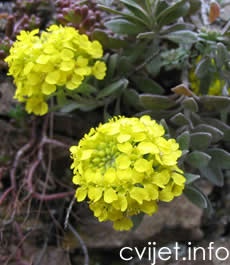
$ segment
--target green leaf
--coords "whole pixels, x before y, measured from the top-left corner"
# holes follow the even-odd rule
[[[193,132],[203,132],[210,133],[212,136],[212,143],[215,143],[219,141],[223,138],[224,134],[222,131],[210,125],[204,124],[200,124],[196,126],[192,131]]]
[[[117,92],[117,91],[127,87],[128,83],[128,80],[124,78],[122,79],[121,79],[109,85],[99,92],[97,96],[97,99],[99,99],[109,96],[114,93]]]
[[[111,80],[115,73],[116,69],[118,65],[119,56],[116,52],[115,54],[110,55],[108,60],[107,67],[106,79],[107,79]]]
[[[67,98],[65,93],[63,89],[59,89],[61,90],[58,90],[56,98],[57,100],[57,105],[60,106],[64,106],[67,102]]]
[[[174,124],[179,126],[188,125],[189,123],[188,119],[186,118],[184,114],[180,113],[175,114],[172,118],[171,116],[170,121]]]
[[[225,141],[229,141],[230,143],[230,126],[229,126],[225,123],[220,120],[213,118],[204,118],[203,120],[210,125],[219,129],[220,130],[224,133],[223,140]]]
[[[206,70],[208,70],[206,75],[200,78],[199,91],[201,95],[207,95],[210,87],[211,87],[212,82],[212,78],[213,74],[209,69]]]
[[[211,61],[209,57],[205,57],[201,59],[198,63],[195,70],[195,73],[198,78],[202,78],[206,76],[209,72],[210,64],[211,66]]]
[[[133,64],[133,68],[135,68],[138,60],[138,62],[139,62],[141,58],[141,63],[142,65],[142,60],[148,60],[148,56],[146,53],[146,49],[148,45],[147,43],[146,45],[146,41],[138,41],[131,45],[129,45],[129,48],[125,50],[124,51],[123,55],[119,56],[122,58],[125,58],[129,60],[129,62]],[[144,53],[144,58],[143,56]],[[120,65],[119,66],[120,68]]]
[[[184,107],[186,109],[193,112],[197,112],[199,108],[198,109],[198,105],[197,103],[193,97],[189,97],[185,98],[183,102],[182,103],[182,104]]]
[[[135,91],[137,90],[131,89],[126,89],[124,93],[124,96],[125,104],[132,105],[130,106],[136,107],[134,108],[140,107],[139,96],[137,92]]]
[[[219,129],[220,130],[224,132],[230,130],[230,126],[225,123],[222,121],[218,119],[209,117],[205,117],[204,119],[203,117],[203,121],[204,121],[208,124]]]
[[[156,20],[160,28],[165,25],[167,25],[174,22],[179,18],[184,16],[185,15],[186,15],[189,10],[190,6],[189,2],[187,0],[177,1],[174,5],[168,7],[158,14],[155,15],[157,15]]]
[[[228,108],[229,108],[230,104],[230,97],[224,96],[212,96],[204,95],[206,96],[201,96],[199,99],[200,104],[202,108],[201,111],[216,111],[221,112],[219,111],[224,110]]]
[[[161,124],[159,125],[162,125],[164,127],[165,131],[165,135],[170,135],[169,128],[165,119],[161,119],[159,123]]]
[[[157,76],[155,75],[159,74],[160,71],[162,66],[162,62],[161,57],[160,55],[156,55],[153,59],[146,64],[146,69],[151,76]]]
[[[184,175],[186,179],[186,184],[190,184],[197,180],[198,179],[200,179],[200,175],[196,174],[188,173],[184,173]]]
[[[153,7],[152,7],[148,9],[153,10],[154,14],[154,16],[156,16],[160,14],[169,7],[171,6],[165,1],[157,1],[153,0]],[[147,3],[150,1],[146,0]]]
[[[27,113],[24,108],[21,104],[16,104],[16,105],[11,107],[8,112],[9,117],[14,119],[18,122],[24,122],[26,119]]]
[[[220,187],[224,185],[224,178],[223,174],[221,170],[218,166],[216,168],[215,166],[211,164],[210,166],[202,168],[200,168],[200,173],[207,179],[212,183],[215,185]]]
[[[201,124],[203,124],[204,123],[202,119],[201,121],[201,117],[199,116],[200,115],[194,112],[191,112],[190,117],[190,119],[193,125],[195,126]]]
[[[95,102],[91,101],[86,102],[82,103],[74,102],[67,104],[60,109],[60,112],[65,113],[69,113],[75,110],[79,109],[83,111],[89,111],[93,110],[101,105],[99,104],[101,103],[94,101]]]
[[[102,44],[103,48],[108,49],[118,49],[123,48],[127,46],[127,42],[126,41],[119,38],[113,37],[112,37],[107,34],[102,30],[98,29],[97,29],[92,32],[92,38],[93,40],[97,40]]]
[[[164,90],[158,83],[157,84],[154,80],[147,77],[141,76],[135,76],[135,74],[132,78],[132,79],[135,83],[138,89],[142,92],[146,93],[161,94],[165,91]]]
[[[224,134],[223,141],[230,142],[230,130],[228,130],[224,132]]]
[[[83,83],[78,87],[77,92],[80,93],[82,95],[87,95],[97,92],[97,91],[96,87],[93,86],[87,83]]]
[[[222,169],[230,169],[230,153],[223,149],[217,148],[211,148],[213,149],[209,149],[207,152],[212,158],[211,162],[213,166],[217,166]]]
[[[132,216],[131,218],[133,222],[134,226],[133,224],[132,230],[134,230],[138,228],[138,227],[141,223],[143,219],[144,215],[145,214],[141,213],[140,214]]]
[[[195,186],[192,186],[190,185],[185,187],[184,193],[189,200],[196,205],[201,208],[208,208],[208,199],[204,193],[199,189]]]
[[[156,37],[156,33],[152,31],[148,32],[140,33],[137,35],[137,39],[154,39]]]
[[[108,47],[109,40],[108,33],[107,35],[104,31],[100,30],[95,30],[92,35],[92,38],[95,40],[101,41],[100,42],[103,46],[104,48],[104,46]]]
[[[206,167],[209,163],[211,159],[211,156],[206,153],[199,151],[192,151],[186,156],[185,160],[188,164],[194,168],[202,168]]]
[[[189,14],[191,15],[201,10],[201,0],[189,0],[190,4]]]
[[[166,26],[162,29],[161,34],[162,35],[168,34],[172,32],[175,32],[183,30],[188,30],[192,31],[194,29],[194,25],[186,23],[178,23],[178,22],[171,25],[167,26]]]
[[[181,150],[187,150],[189,149],[190,141],[190,133],[187,131],[185,131],[182,133],[176,138]]]
[[[117,71],[116,75],[119,76],[124,76],[124,73],[129,73],[135,70],[134,67],[133,63],[131,62],[129,57],[125,56],[121,56],[118,63],[119,67],[117,67]]]
[[[181,44],[192,44],[197,42],[198,41],[198,37],[197,33],[193,32],[189,30],[181,30],[177,31],[171,32],[167,34],[161,35],[161,37],[169,40],[176,43]]]
[[[132,12],[135,16],[143,19],[143,21],[146,21],[146,25],[149,26],[151,25],[151,19],[145,9],[141,8],[143,7],[136,2],[138,1],[126,0],[120,0],[120,2],[122,2],[128,9],[128,10]]]
[[[209,146],[211,142],[212,138],[212,134],[205,132],[196,132],[191,134],[191,148],[194,150],[206,150]]]
[[[215,61],[218,68],[220,68],[225,64],[226,60],[229,60],[229,54],[227,49],[225,45],[224,44],[219,42],[218,44],[217,42],[217,53],[215,57]]]
[[[169,119],[172,115],[177,113],[179,110],[180,112],[179,108],[173,109],[172,111],[170,110],[171,111],[165,110],[160,110],[156,108],[157,109],[146,109],[146,110],[139,113],[138,112],[138,116],[143,115],[148,115],[152,117],[154,119],[158,120],[165,119]],[[142,110],[143,108],[143,103],[142,105]]]
[[[144,26],[130,21],[124,18],[113,18],[115,19],[105,22],[105,26],[109,29],[115,33],[119,34],[136,35],[141,32],[145,31],[145,27]]]
[[[154,110],[161,110],[168,109],[176,105],[176,102],[168,97],[166,96],[157,95],[149,94],[144,94],[140,95],[140,101],[143,106],[147,109]]]

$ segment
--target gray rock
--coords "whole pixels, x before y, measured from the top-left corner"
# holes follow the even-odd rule
[[[202,210],[194,205],[183,196],[182,196],[169,203],[161,203],[159,206],[158,212],[152,216],[144,216],[144,217],[140,225],[136,230],[122,232],[114,231],[110,222],[99,223],[92,215],[89,211],[88,207],[84,207],[80,213],[80,226],[79,223],[76,229],[84,241],[87,247],[92,248],[101,248],[103,249],[118,248],[132,244],[147,244],[148,241],[154,241],[160,244],[167,243],[173,241],[194,240],[198,240],[202,239],[203,234],[200,228],[202,214]],[[75,244],[71,243],[73,248],[80,247],[79,242],[75,239]],[[73,236],[68,233],[66,236],[66,242],[68,242],[68,238]]]
[[[13,105],[13,103],[16,101],[13,98],[15,89],[12,83],[13,82],[4,81],[6,82],[1,83],[0,86],[0,114],[7,114]]]

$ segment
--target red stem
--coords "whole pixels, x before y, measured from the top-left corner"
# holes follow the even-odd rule
[[[1,196],[0,199],[0,205],[1,205],[7,196],[14,188],[12,185],[11,187],[10,187],[6,190],[4,192]]]

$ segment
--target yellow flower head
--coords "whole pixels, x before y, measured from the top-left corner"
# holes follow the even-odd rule
[[[15,94],[15,98],[22,102],[33,100],[35,97],[42,98],[46,101],[56,92],[59,87],[64,87],[69,90],[75,90],[81,85],[86,76],[92,75],[96,78],[100,80],[104,78],[106,71],[106,66],[104,62],[97,60],[103,56],[103,50],[101,44],[97,41],[90,41],[86,35],[82,34],[72,27],[67,27],[52,25],[47,30],[42,32],[38,37],[38,30],[34,30],[30,32],[21,31],[10,50],[10,54],[5,60],[9,66],[9,70],[8,74],[13,76],[17,89]],[[37,115],[43,115],[49,111],[47,107],[45,113],[44,103],[40,113],[29,107],[25,109]],[[27,105],[31,105],[29,102]]]
[[[78,201],[88,200],[90,208],[99,221],[112,220],[115,230],[129,230],[133,225],[131,217],[140,213],[145,213],[151,215],[157,211],[157,203],[159,200],[169,202],[176,196],[180,196],[184,188],[185,180],[182,170],[178,168],[177,161],[182,153],[179,149],[179,146],[173,138],[168,140],[164,138],[164,128],[155,121],[151,120],[150,116],[145,115],[140,118],[115,117],[104,124],[100,124],[96,129],[92,128],[80,141],[78,145],[70,148],[71,155],[73,162],[71,166],[74,174],[73,181],[78,187],[76,191],[76,197]]]

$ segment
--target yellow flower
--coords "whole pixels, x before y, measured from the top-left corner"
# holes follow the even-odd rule
[[[115,230],[119,230],[121,231],[125,230],[129,230],[131,229],[133,225],[132,221],[128,218],[123,217],[122,219],[119,219],[115,221],[114,222],[113,226]]]
[[[38,36],[38,29],[29,32],[21,31],[10,50],[10,54],[5,60],[9,66],[9,70],[8,75],[13,76],[17,89],[14,97],[21,102],[26,102],[27,105],[26,110],[32,113],[42,115],[48,112],[47,103],[50,97],[55,95],[59,88],[63,89],[63,87],[69,90],[74,90],[78,88],[87,76],[92,75],[97,79],[101,80],[105,77],[106,67],[105,63],[97,60],[103,56],[103,50],[101,44],[97,41],[90,41],[86,35],[81,35],[74,27],[65,27],[56,25],[52,25]],[[38,111],[31,107],[31,103],[27,103],[27,100],[34,99],[39,93],[43,98],[42,111]]]
[[[115,117],[104,124],[100,124],[96,129],[91,129],[89,133],[84,136],[77,146],[72,146],[70,150],[73,161],[71,168],[74,174],[73,181],[78,187],[76,193],[76,199],[79,201],[88,200],[90,208],[99,221],[112,221],[115,229],[120,230],[129,230],[132,226],[132,216],[144,213],[151,215],[157,211],[157,202],[160,200],[169,202],[175,197],[181,195],[185,184],[185,180],[182,170],[177,167],[177,160],[182,154],[175,139],[164,139],[164,128],[146,115],[139,118]]]
[[[106,66],[104,62],[97,61],[94,65],[92,69],[92,73],[96,78],[100,80],[104,79],[106,72]]]
[[[46,102],[44,100],[42,96],[39,96],[35,97],[31,97],[27,100],[26,105],[26,111],[29,113],[34,113],[36,115],[42,116],[48,112],[48,106]]]

